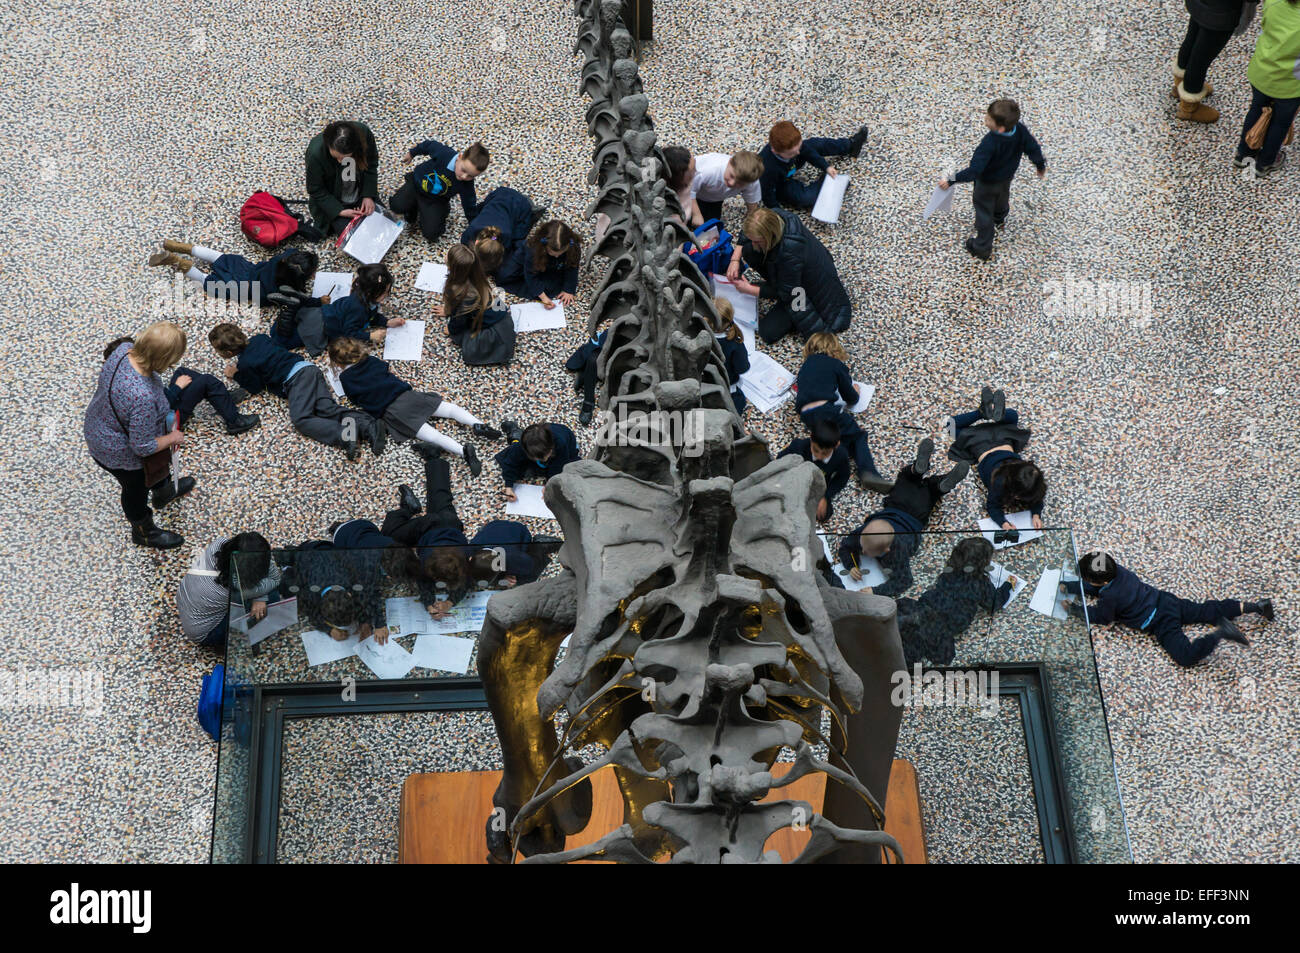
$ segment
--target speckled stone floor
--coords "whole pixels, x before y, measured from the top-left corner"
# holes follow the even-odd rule
[[[1195,670],[1178,670],[1148,638],[1115,628],[1093,632],[1134,855],[1140,861],[1298,860],[1294,746],[1300,727],[1291,593],[1300,581],[1297,409],[1297,196],[1292,168],[1263,183],[1243,180],[1229,162],[1249,96],[1244,74],[1253,35],[1234,39],[1211,70],[1221,122],[1197,128],[1175,121],[1168,62],[1186,26],[1178,0],[1122,9],[1098,3],[839,4],[751,9],[664,1],[656,6],[657,42],[641,69],[661,138],[706,151],[759,146],[771,121],[789,117],[809,135],[846,134],[864,120],[873,128],[862,158],[838,164],[854,178],[840,226],[812,225],[834,254],[857,309],[846,341],[859,376],[880,388],[866,418],[882,468],[896,468],[948,411],[966,408],[986,381],[1003,386],[1036,434],[1030,449],[1049,477],[1048,523],[1073,527],[1082,548],[1105,547],[1153,581],[1191,597],[1273,595],[1280,618],[1266,629],[1249,619],[1250,651],[1223,649]],[[13,9],[27,27],[0,38],[10,92],[0,110],[0,204],[8,214],[0,262],[0,436],[5,438],[0,669],[90,669],[105,681],[103,711],[8,708],[0,712],[0,859],[198,861],[207,858],[216,752],[192,715],[200,678],[214,658],[179,639],[172,595],[193,548],[221,533],[257,528],[279,546],[320,534],[334,518],[381,515],[398,481],[419,482],[419,460],[405,450],[355,464],[292,433],[282,401],[254,398],[262,429],[231,439],[210,419],[195,421],[185,458],[200,487],[159,519],[192,544],[166,555],[130,546],[114,486],[85,453],[79,430],[105,341],[167,315],[191,333],[190,365],[216,372],[205,336],[215,318],[189,290],[179,300],[142,261],[167,236],[258,256],[237,230],[237,207],[256,188],[301,196],[301,150],[329,118],[360,116],[377,132],[385,197],[400,184],[399,154],[426,135],[459,144],[481,137],[495,155],[483,187],[509,183],[576,221],[591,197],[569,3],[541,7],[366,5],[223,1],[192,9],[98,1]],[[559,362],[582,337],[591,273],[566,331],[525,336],[511,368],[466,370],[430,324],[425,361],[399,371],[484,416],[576,421],[577,405]],[[974,149],[988,100],[1015,95],[1051,166],[1042,183],[1022,171],[991,262],[974,262],[959,246],[971,220],[969,189],[958,190],[953,215],[922,223],[919,213],[938,173]],[[1151,314],[1060,314],[1050,306],[1052,284],[1123,280],[1150,298]],[[390,314],[423,318],[434,299],[412,287],[419,263],[446,253],[407,235],[386,261],[399,277]],[[491,469],[476,485],[452,467],[462,516],[471,527],[502,511]],[[942,508],[936,529],[973,527],[981,499],[967,484]],[[789,408],[749,422],[780,447],[797,429]],[[840,502],[844,530],[871,503],[852,490]],[[768,350],[793,370],[794,343]]]

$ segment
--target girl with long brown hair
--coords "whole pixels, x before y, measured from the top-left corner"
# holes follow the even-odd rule
[[[563,305],[571,304],[576,293],[583,246],[581,238],[563,221],[552,219],[538,225],[526,241],[517,247],[502,265],[497,276],[498,285],[519,297],[539,300],[549,311],[557,301]]]

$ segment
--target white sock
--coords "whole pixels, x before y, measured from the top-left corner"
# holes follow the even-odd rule
[[[191,266],[186,273],[186,278],[196,283],[201,288],[203,288],[205,281],[208,276],[206,273],[200,270],[195,266]]]
[[[423,424],[417,432],[417,439],[463,457],[464,453],[463,446],[459,443],[443,434],[429,424]]]
[[[214,262],[220,255],[220,253],[204,246],[196,245],[192,245],[192,256],[199,260],[210,263]]]
[[[443,400],[433,415],[440,418],[447,418],[467,426],[483,423],[481,420],[463,408],[451,402]]]

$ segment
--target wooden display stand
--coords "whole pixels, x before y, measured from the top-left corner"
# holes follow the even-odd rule
[[[500,771],[412,774],[403,784],[400,810],[399,863],[486,864],[485,822],[492,812],[492,798],[500,779]],[[899,842],[906,864],[927,863],[917,775],[910,762],[898,758],[893,762],[885,807],[887,831]],[[567,849],[590,843],[622,824],[623,804],[612,770],[606,767],[592,776],[594,806],[592,820],[584,831],[567,838]],[[821,811],[827,776],[819,774],[804,777],[785,788],[774,790],[764,800],[801,800],[809,802],[815,811]],[[786,829],[776,833],[767,841],[767,850],[777,850],[787,863],[799,854],[811,833]],[[772,772],[780,777],[790,766],[778,763]]]

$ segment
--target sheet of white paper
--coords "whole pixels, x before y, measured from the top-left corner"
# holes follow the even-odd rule
[[[852,591],[859,591],[868,587],[884,584],[887,581],[878,561],[872,557],[860,556],[858,567],[863,579],[855,581],[843,565],[837,562],[836,555],[831,548],[830,537],[822,535],[821,538],[824,551],[832,570],[841,581],[846,589]]]
[[[249,645],[254,645],[268,637],[298,622],[298,616],[296,596],[279,602],[268,604],[266,614],[262,620],[254,622],[250,613],[232,623],[233,628],[248,635]]]
[[[866,411],[874,395],[876,389],[874,385],[864,383],[855,380],[854,383],[859,389],[859,400],[854,406],[848,409],[848,413],[860,413]],[[846,405],[842,398],[837,398],[835,402],[837,406],[842,408]]]
[[[1059,620],[1064,620],[1068,618],[1068,613],[1060,603],[1061,595],[1058,589],[1061,576],[1061,569],[1045,569],[1038,581],[1030,603],[1030,608],[1039,613],[1050,616]]]
[[[335,641],[328,633],[314,630],[300,632],[303,646],[306,652],[309,666],[315,666],[347,658],[355,654],[360,640],[358,635],[352,633],[344,641]]]
[[[415,283],[415,287],[420,290],[442,294],[448,274],[448,267],[443,264],[432,262],[424,262],[420,268]]]
[[[365,264],[378,264],[392,246],[404,228],[404,223],[389,218],[377,209],[357,226],[341,248],[345,253]]]
[[[569,645],[572,636],[572,632],[564,638],[560,644],[559,648],[567,649]]]
[[[979,520],[978,525],[984,536],[997,549],[1003,549],[1011,546],[1024,544],[1040,537],[1043,532],[1033,529],[1032,514],[1027,511],[1019,512],[1006,514],[1007,521],[1013,524],[1019,532],[1019,539],[1015,542],[995,542],[995,535],[1001,527],[990,519],[986,517]]]
[[[988,571],[988,575],[995,588],[1000,587],[1012,574],[1003,566],[996,562],[991,562]],[[1003,604],[1002,609],[1008,606],[1028,586],[1028,581],[1021,576],[1015,576],[1010,593]]]
[[[812,218],[831,224],[838,223],[845,194],[850,181],[850,176],[841,172],[834,177],[828,175],[824,176],[823,181],[811,213]]]
[[[727,278],[714,274],[712,278],[712,286],[715,297],[727,298],[733,305],[735,323],[740,330],[747,350],[751,355],[757,352],[757,346],[755,329],[757,324],[757,297],[740,292]]]
[[[517,334],[553,329],[565,328],[565,314],[563,305],[557,302],[553,308],[548,310],[539,301],[511,305],[510,310]]]
[[[350,294],[354,274],[349,272],[330,272],[318,271],[315,275],[311,293],[313,297],[321,297],[328,294],[333,302]]]
[[[345,395],[340,377],[331,364],[330,365],[327,361],[322,370],[323,375],[325,379],[330,386],[337,398],[343,398]]]
[[[387,679],[404,677],[416,665],[411,653],[391,638],[380,646],[373,635],[357,644],[355,654],[377,677]]]
[[[937,211],[951,211],[953,188],[951,184],[947,191],[936,186],[928,201],[922,217],[927,220]]]
[[[403,325],[387,329],[383,355],[385,360],[420,361],[422,357],[426,321],[407,319]]]
[[[516,483],[513,487],[517,500],[506,504],[506,514],[512,515],[526,516],[549,519],[555,519],[554,515],[545,504],[543,497],[543,487],[529,484]]]
[[[759,412],[768,413],[792,396],[790,389],[796,376],[764,353],[756,351],[750,353],[750,370],[741,376],[741,386],[746,396]]]
[[[429,631],[427,625],[432,620],[420,599],[416,597],[388,598],[386,602],[386,621],[390,632],[394,632],[403,637],[407,635]]]
[[[480,633],[485,620],[487,603],[492,594],[492,591],[477,591],[467,596],[457,603],[449,614],[439,621],[430,617],[424,628],[425,632],[431,634],[450,635],[460,633]]]
[[[425,633],[420,635],[415,645],[412,655],[416,667],[461,674],[467,674],[475,643],[473,639],[444,635]]]

